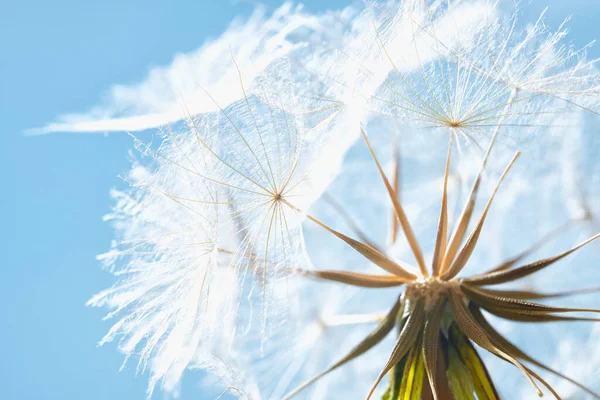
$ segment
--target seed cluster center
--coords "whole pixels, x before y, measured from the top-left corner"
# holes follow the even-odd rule
[[[406,288],[405,295],[405,299],[409,301],[414,301],[420,299],[424,300],[425,308],[428,310],[435,304],[440,297],[448,297],[450,290],[457,290],[460,283],[459,281],[447,281],[440,279],[437,277],[430,277],[425,279],[409,283]]]

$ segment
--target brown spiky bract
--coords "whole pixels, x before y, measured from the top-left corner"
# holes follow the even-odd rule
[[[467,230],[472,218],[482,173],[494,141],[493,137],[464,208],[451,235],[448,228],[447,186],[452,146],[451,139],[447,158],[435,248],[430,268],[426,265],[422,252],[399,199],[397,186],[389,182],[363,128],[363,137],[387,190],[397,225],[403,233],[418,265],[419,273],[411,273],[382,250],[371,245],[351,238],[309,215],[309,219],[327,230],[387,273],[379,275],[340,271],[301,271],[306,275],[318,279],[366,288],[404,287],[403,292],[376,329],[353,349],[349,354],[288,394],[285,399],[290,398],[325,375],[358,357],[377,345],[397,326],[399,334],[388,359],[369,391],[365,387],[366,400],[370,398],[383,378],[390,373],[390,386],[383,396],[383,400],[454,399],[499,399],[498,392],[475,347],[486,350],[518,368],[532,385],[539,396],[543,396],[542,386],[558,400],[560,395],[538,374],[528,366],[534,366],[567,380],[600,400],[600,395],[534,359],[508,341],[489,324],[481,310],[511,321],[540,323],[555,321],[596,321],[600,319],[569,315],[573,313],[600,313],[597,309],[556,307],[529,301],[580,293],[583,291],[554,294],[545,294],[527,291],[489,289],[491,285],[515,282],[551,265],[600,237],[596,235],[574,247],[555,256],[518,266],[519,260],[539,246],[539,241],[520,255],[482,274],[465,278],[457,278],[469,260],[476,246],[489,210],[499,186],[518,157],[517,152],[499,179],[481,215],[468,235]]]

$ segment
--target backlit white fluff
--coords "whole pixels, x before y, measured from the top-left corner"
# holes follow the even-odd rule
[[[307,212],[352,237],[366,235],[398,260],[410,259],[406,240],[389,241],[390,212],[385,191],[363,142],[357,141],[362,127],[367,131],[385,170],[391,177],[400,162],[401,199],[418,237],[425,237],[435,229],[448,135],[461,139],[449,184],[450,205],[468,194],[468,184],[481,166],[482,146],[492,137],[499,137],[486,171],[506,162],[504,148],[527,144],[539,164],[536,168],[516,167],[518,175],[505,183],[481,240],[474,268],[483,268],[520,251],[524,231],[542,234],[558,225],[567,213],[556,204],[565,196],[572,200],[576,166],[570,162],[584,151],[566,136],[570,128],[581,133],[580,114],[594,115],[599,103],[595,62],[585,60],[585,50],[573,50],[561,44],[565,30],[549,34],[541,20],[521,31],[514,15],[506,17],[498,3],[479,0],[426,3],[420,0],[369,4],[358,18],[352,10],[341,14],[339,25],[321,25],[321,21],[301,15],[268,24],[266,44],[274,43],[273,54],[287,53],[292,60],[264,57],[246,73],[246,65],[265,49],[254,45],[250,55],[235,58],[226,73],[227,82],[187,92],[177,102],[177,116],[170,109],[158,144],[144,136],[136,143],[143,156],[126,177],[131,189],[112,191],[117,205],[109,217],[117,232],[117,242],[101,259],[119,277],[116,285],[92,298],[89,304],[111,308],[110,318],[118,320],[102,342],[117,340],[126,357],[136,356],[150,374],[149,395],[156,384],[173,393],[186,368],[201,368],[220,378],[225,393],[244,398],[280,399],[289,389],[330,365],[376,322],[357,317],[385,309],[393,296],[373,296],[367,291],[351,292],[295,274],[300,268],[364,272],[373,267],[344,244],[305,219]],[[348,397],[365,390],[385,360],[386,348],[372,351],[310,388],[310,398]],[[122,129],[124,120],[93,120],[90,125],[69,125],[70,129]],[[422,247],[429,260],[434,243],[426,242]],[[134,129],[151,126],[147,114]],[[461,210],[454,206],[449,212],[453,223]],[[308,28],[310,40],[295,40]],[[519,221],[513,226],[504,221],[509,214]],[[554,164],[556,154],[562,154],[561,165]],[[489,189],[484,175],[481,193]]]
[[[146,167],[136,161],[127,178],[133,187],[125,191],[112,190],[116,203],[113,213],[106,217],[115,225],[119,237],[112,250],[99,258],[118,276],[118,282],[111,288],[100,293],[90,300],[88,304],[112,309],[107,319],[118,319],[101,343],[119,339],[119,349],[128,356],[139,357],[139,368],[150,370],[149,396],[159,381],[165,390],[174,390],[187,364],[196,356],[199,343],[210,340],[214,328],[228,325],[227,305],[235,298],[238,291],[233,271],[218,266],[218,212],[213,204],[200,204],[182,206],[178,200],[165,194],[176,190],[179,196],[194,196],[199,190],[214,193],[214,185],[193,183],[169,162],[157,159],[157,165]],[[171,150],[172,162],[184,162],[184,157]],[[213,282],[219,282],[219,290],[210,290]]]
[[[215,353],[236,352],[235,337],[247,335],[248,329],[258,329],[263,341],[276,332],[289,328],[287,322],[293,320],[295,295],[287,283],[287,277],[305,264],[305,251],[300,223],[306,210],[329,180],[326,159],[315,164],[326,141],[326,132],[321,129],[323,112],[294,113],[296,100],[289,78],[289,64],[283,60],[267,69],[248,89],[240,72],[238,76],[238,89],[243,100],[223,107],[215,101],[218,112],[196,116],[189,114],[186,121],[164,129],[157,145],[136,139],[137,147],[146,158],[136,162],[125,180],[132,186],[128,191],[112,191],[117,205],[108,219],[113,221],[119,237],[112,250],[100,258],[120,278],[114,287],[95,296],[88,304],[108,307],[113,310],[108,317],[120,317],[101,343],[120,337],[119,348],[128,356],[136,355],[142,368],[148,368],[151,374],[149,396],[159,380],[166,391],[173,391],[190,362],[210,369]],[[214,100],[207,91],[204,96]]]

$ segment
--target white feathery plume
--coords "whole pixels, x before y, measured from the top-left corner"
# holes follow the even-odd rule
[[[120,348],[128,357],[137,353],[141,368],[150,368],[149,396],[158,381],[166,391],[173,391],[188,364],[211,365],[211,354],[232,344],[240,328],[243,336],[251,326],[261,325],[261,340],[266,341],[269,335],[287,326],[293,311],[294,295],[287,285],[287,277],[306,262],[301,226],[304,211],[331,179],[324,150],[326,134],[320,127],[322,111],[296,113],[295,97],[290,83],[288,63],[282,60],[268,68],[247,90],[240,72],[238,79],[242,100],[222,109],[215,101],[218,112],[196,116],[189,115],[185,124],[165,128],[160,146],[135,140],[138,149],[151,160],[149,164],[136,162],[126,179],[132,186],[127,192],[113,191],[117,204],[111,216],[120,240],[103,259],[112,271],[118,274],[120,280],[114,287],[95,296],[88,304],[113,308],[109,317],[120,314],[120,318],[101,343],[121,337]]]
[[[471,7],[459,7],[431,14],[431,9],[439,8],[444,2],[434,2],[430,9],[423,0],[408,0],[403,2],[367,3],[365,10],[355,18],[351,18],[345,29],[335,29],[326,36],[328,41],[319,46],[310,46],[293,52],[290,56],[293,67],[293,78],[301,94],[299,98],[306,109],[327,108],[335,111],[335,117],[328,121],[327,129],[330,142],[335,142],[331,147],[338,150],[328,157],[331,168],[339,173],[343,162],[342,158],[360,136],[360,126],[367,121],[383,114],[371,104],[379,88],[384,85],[391,69],[389,59],[384,57],[378,42],[376,24],[378,15],[394,16],[396,33],[388,42],[396,55],[414,51],[415,46],[421,48],[420,59],[409,57],[395,67],[403,73],[412,73],[420,68],[422,62],[434,62],[440,58],[440,53],[426,48],[430,38],[415,40],[411,27],[415,20],[421,21],[429,27],[450,36],[454,34],[454,21],[461,19],[465,36],[475,32],[472,26],[478,24],[488,11],[487,4],[475,1],[469,3]]]
[[[596,113],[600,98],[598,87],[600,76],[595,68],[596,60],[585,60],[587,46],[576,51],[561,44],[566,32],[562,25],[556,33],[549,32],[543,23],[543,16],[533,25],[522,31],[518,29],[518,9],[507,19],[497,1],[460,1],[455,2],[434,3],[424,18],[422,13],[401,18],[396,14],[373,7],[374,35],[383,57],[388,61],[388,76],[371,99],[376,113],[393,116],[424,130],[423,134],[430,134],[432,129],[441,129],[464,139],[467,143],[478,146],[482,135],[495,137],[500,129],[513,141],[522,142],[548,126],[539,116],[571,112],[575,107]],[[408,32],[412,35],[411,46],[400,47],[396,41]],[[401,66],[412,62],[418,65],[411,71],[403,71]],[[476,15],[476,21],[469,22],[470,15]],[[445,20],[443,24],[431,22]],[[426,56],[433,52],[437,57]]]
[[[433,130],[440,129],[465,139],[468,143],[477,145],[477,136],[499,121],[490,121],[488,113],[500,115],[511,96],[510,89],[478,74],[466,60],[474,55],[482,46],[481,39],[489,20],[496,17],[497,11],[485,1],[468,1],[455,3],[437,2],[419,11],[371,7],[372,26],[369,34],[380,59],[380,75],[385,77],[369,100],[374,113],[399,119],[404,124],[409,123],[423,135],[431,136]],[[448,59],[448,52],[459,53],[458,62]],[[406,65],[414,66],[407,70]]]
[[[301,6],[287,2],[271,12],[264,6],[258,6],[248,19],[237,18],[232,20],[228,28],[216,38],[207,40],[196,50],[176,55],[170,65],[152,67],[144,80],[134,84],[116,84],[110,87],[104,101],[85,112],[64,114],[42,127],[28,130],[29,134],[44,134],[56,132],[73,132],[78,133],[138,131],[159,127],[182,119],[181,98],[186,99],[191,115],[212,112],[218,110],[214,103],[203,94],[202,87],[211,93],[220,105],[225,106],[242,98],[238,89],[238,72],[231,61],[232,55],[244,70],[245,78],[249,83],[275,60],[299,51],[306,52],[341,35],[355,12],[353,6],[337,11],[330,11],[315,15],[308,12]]]
[[[555,98],[564,102],[562,106],[571,105],[598,114],[600,91],[600,75],[597,67],[598,59],[587,59],[587,53],[594,41],[580,48],[566,45],[564,41],[568,34],[569,17],[554,31],[544,24],[545,10],[534,23],[519,29],[520,10],[516,7],[509,20],[501,19],[492,22],[487,30],[486,34],[488,42],[488,57],[481,57],[472,61],[473,67],[478,69],[481,74],[537,98]],[[450,58],[458,56],[451,54]]]
[[[195,357],[197,348],[202,341],[210,340],[213,328],[231,326],[226,310],[228,303],[237,296],[236,278],[232,270],[218,267],[218,211],[213,204],[191,204],[184,207],[166,193],[175,191],[182,197],[194,196],[201,191],[215,194],[214,184],[191,181],[179,168],[174,168],[170,161],[159,160],[153,169],[136,162],[126,178],[133,187],[126,191],[113,190],[112,194],[116,201],[113,213],[106,217],[115,225],[119,242],[115,243],[112,250],[100,257],[119,280],[113,287],[97,294],[87,304],[94,306],[103,306],[112,309],[106,318],[119,318],[100,344],[119,339],[119,348],[128,358],[135,355],[139,358],[138,369],[150,370],[149,397],[158,381],[166,391],[174,389],[188,363]],[[174,149],[166,151],[172,162],[183,162],[184,157]],[[211,282],[220,282],[218,290],[211,290]],[[195,159],[206,168],[214,167],[202,160]]]

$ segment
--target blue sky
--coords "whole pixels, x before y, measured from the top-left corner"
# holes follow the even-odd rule
[[[0,177],[3,189],[0,204],[3,220],[0,238],[2,278],[0,282],[0,399],[144,399],[147,382],[145,375],[135,376],[135,362],[119,373],[122,357],[112,346],[95,347],[110,324],[101,321],[104,311],[83,306],[89,297],[112,283],[112,277],[100,267],[94,256],[109,249],[112,233],[101,217],[110,210],[109,188],[121,184],[116,176],[128,170],[128,154],[133,142],[126,134],[76,134],[58,133],[42,136],[25,136],[26,129],[42,126],[64,113],[84,111],[97,103],[112,84],[141,82],[152,66],[169,64],[176,53],[193,51],[207,38],[218,36],[236,15],[248,16],[254,8],[247,2],[211,1],[51,1],[5,0],[0,3],[0,104],[2,127],[0,134]],[[567,15],[572,14],[570,41],[579,46],[600,35],[598,23],[599,7],[594,0],[536,1],[527,7],[527,17],[537,15],[546,3],[550,3],[547,22],[554,27]],[[313,0],[305,2],[309,11],[343,7],[347,3],[340,0]],[[198,375],[188,375],[184,382],[183,398],[199,398]],[[591,50],[591,56],[600,57],[600,47]],[[277,7],[280,1],[267,1],[268,6]]]

